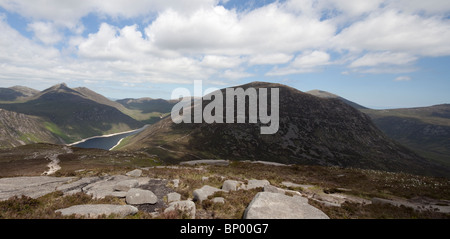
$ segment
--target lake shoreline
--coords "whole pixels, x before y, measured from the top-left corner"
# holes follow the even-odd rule
[[[66,146],[72,146],[83,143],[89,140],[99,138],[105,138],[115,136],[117,135],[131,133],[136,131],[143,130],[150,125],[147,124],[141,128],[133,130],[126,131],[117,133],[109,134],[107,135],[95,136],[87,138],[81,140],[70,144],[66,144]],[[117,146],[117,145],[113,147],[113,148]]]

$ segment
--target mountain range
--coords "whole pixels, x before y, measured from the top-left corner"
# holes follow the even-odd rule
[[[428,173],[432,174],[441,173],[438,165],[423,158],[388,137],[375,126],[367,115],[340,100],[333,97],[320,98],[284,85],[258,82],[248,84],[236,87],[245,89],[252,87],[256,89],[265,88],[279,88],[279,103],[280,121],[278,133],[271,135],[260,135],[260,123],[256,124],[247,123],[237,124],[224,124],[212,123],[188,124],[184,123],[174,124],[169,117],[149,127],[142,132],[128,139],[121,149],[126,150],[143,150],[148,153],[159,155],[163,160],[175,162],[182,160],[208,158],[217,159],[274,161],[282,163],[307,164],[314,164],[344,167],[353,167],[391,171],[403,171],[417,173]],[[203,108],[212,101],[203,100]],[[223,88],[222,93],[226,99],[226,92]]]
[[[23,87],[0,88],[0,91],[6,94],[0,94],[0,108],[12,112],[14,112],[32,117],[41,123],[35,123],[42,126],[43,131],[48,131],[63,142],[70,143],[89,137],[121,132],[139,128],[145,124],[145,120],[152,119],[145,116],[151,114],[157,114],[160,112],[151,112],[141,113],[143,110],[127,108],[118,102],[112,101],[101,95],[95,92],[83,87],[72,89],[63,83],[51,87],[42,91],[38,91]],[[44,142],[54,143],[54,140],[41,140]]]
[[[449,105],[444,105],[422,108],[387,110],[372,110],[329,92],[318,90],[303,92],[285,85],[259,82],[238,86],[242,88],[280,88],[280,118],[279,131],[273,135],[260,135],[261,123],[225,124],[174,124],[168,116],[176,101],[150,98],[111,100],[85,87],[70,88],[65,84],[59,84],[42,91],[19,86],[8,88],[0,88],[0,131],[3,135],[0,139],[0,147],[4,148],[39,142],[58,144],[71,143],[84,138],[140,128],[145,124],[152,124],[140,133],[125,139],[117,149],[123,151],[142,152],[157,156],[165,162],[177,162],[192,159],[206,159],[259,160],[286,163],[320,165],[409,172],[422,174],[449,175],[450,162],[449,121]],[[203,107],[212,102],[203,99]],[[221,92],[226,96],[225,88]]]

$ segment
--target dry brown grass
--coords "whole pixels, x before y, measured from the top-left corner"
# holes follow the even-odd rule
[[[364,205],[353,203],[346,202],[340,207],[330,207],[324,206],[320,203],[309,199],[309,203],[314,206],[321,210],[331,218],[334,219],[450,219],[450,215],[436,212],[432,211],[421,211],[415,210],[409,207],[401,206],[400,207],[387,204],[372,204]]]
[[[117,198],[111,197],[107,197],[103,199],[94,199],[89,195],[82,193],[78,193],[67,196],[63,196],[62,192],[56,191],[58,192],[51,193],[36,199],[24,196],[18,197],[13,197],[5,201],[0,202],[0,218],[9,219],[38,219],[61,218],[74,218],[72,217],[62,217],[59,213],[55,213],[55,210],[65,208],[76,205],[85,204],[121,204],[121,201]]]

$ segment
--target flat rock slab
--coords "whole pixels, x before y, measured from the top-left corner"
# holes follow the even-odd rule
[[[131,179],[132,178],[122,175],[118,175],[114,176],[109,176],[102,178],[102,180],[93,183],[86,186],[82,188],[82,191],[96,199],[99,199],[104,198],[107,196],[113,196],[114,188],[119,182]]]
[[[96,218],[102,215],[108,216],[112,214],[115,214],[123,217],[136,214],[139,211],[136,207],[128,205],[121,205],[99,204],[95,204],[93,205],[78,205],[63,209],[56,210],[55,212],[60,212],[64,216],[71,216],[69,215],[81,216],[89,218]]]
[[[227,160],[222,160],[216,159],[218,160],[211,159],[207,159],[205,160],[195,160],[191,161],[181,162],[180,165],[196,165],[205,164],[210,165],[223,166],[227,166],[229,165],[229,161]]]
[[[254,198],[248,206],[244,213],[244,219],[330,219],[327,215],[318,209],[308,204],[308,199],[298,196],[289,196],[278,193],[263,192],[259,192]]]
[[[59,177],[39,176],[34,177],[25,177],[3,178],[0,179],[0,201],[6,200],[14,196],[20,196],[24,195],[33,198],[37,198],[56,191],[57,188],[65,183],[75,179],[74,177]]]
[[[100,177],[86,177],[78,180],[73,181],[62,185],[56,188],[57,191],[60,191],[64,193],[64,195],[69,195],[77,193],[82,192],[82,188],[88,186],[88,185],[102,180],[102,178]]]
[[[126,192],[133,188],[137,187],[139,184],[138,180],[132,179],[130,180],[126,180],[118,182],[113,188],[116,191],[122,191]]]
[[[206,185],[202,187],[202,188],[194,190],[193,195],[195,201],[200,201],[200,202],[207,199],[210,196],[217,192],[221,191],[226,192],[225,190],[220,189],[207,185]]]
[[[142,189],[132,188],[127,192],[126,196],[126,200],[127,204],[137,205],[144,204],[155,204],[158,200],[157,196],[151,191]]]

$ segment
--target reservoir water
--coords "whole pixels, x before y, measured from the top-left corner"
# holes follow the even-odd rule
[[[100,149],[109,150],[118,145],[119,142],[124,138],[129,136],[134,135],[144,130],[148,125],[147,125],[142,128],[136,130],[120,133],[109,135],[92,137],[76,143],[70,145],[70,146],[82,148],[95,148]]]

